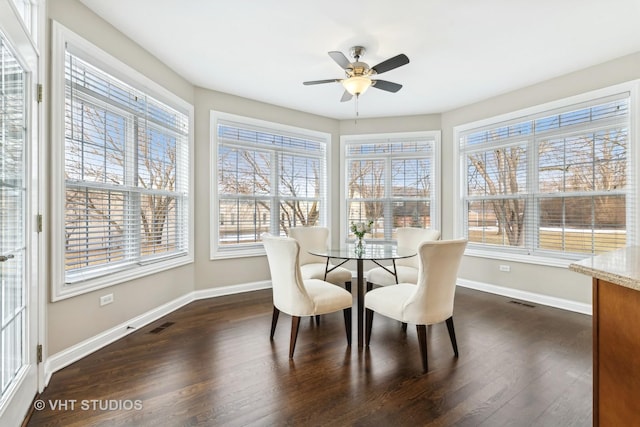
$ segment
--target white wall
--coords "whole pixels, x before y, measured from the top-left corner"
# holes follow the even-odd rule
[[[195,248],[196,256],[195,289],[199,290],[211,288],[264,281],[269,280],[269,272],[266,257],[256,257],[210,260],[210,208],[212,204],[210,197],[211,185],[218,185],[211,182],[210,157],[211,153],[210,124],[210,114],[212,110],[323,132],[331,134],[331,165],[336,167],[339,146],[338,121],[223,93],[197,88],[196,92],[195,113],[196,142],[195,155],[196,160],[195,167],[195,217],[196,227]],[[332,178],[336,174],[328,174],[328,193],[338,193],[338,181]],[[337,221],[339,204],[336,200],[330,208],[330,215]],[[338,239],[336,228],[333,238]]]
[[[50,0],[48,8],[49,17],[58,21],[195,106],[195,263],[148,277],[46,305],[48,355],[62,351],[126,321],[194,291],[265,281],[269,279],[266,257],[257,257],[222,260],[209,260],[210,168],[210,109],[330,133],[332,138],[330,163],[329,194],[339,194],[339,135],[434,130],[442,129],[442,238],[455,238],[455,229],[453,185],[454,179],[453,128],[458,125],[532,106],[640,77],[640,53],[626,57],[439,115],[426,115],[338,121],[193,86],[75,0]],[[482,258],[465,257],[460,274],[464,279],[589,304],[591,300],[590,279],[564,269],[509,262],[512,271],[507,274],[498,271],[498,265],[504,262]],[[100,308],[97,299],[105,293],[114,293],[114,303]],[[330,213],[334,225],[338,223],[340,204],[336,197],[331,206]],[[335,226],[331,238],[337,241],[339,233]]]
[[[147,277],[78,296],[53,303],[48,302],[46,308],[46,336],[45,351],[47,355],[51,355],[90,338],[131,319],[188,293],[193,290],[194,274],[194,265],[190,264],[179,268],[152,275]],[[193,86],[94,14],[77,0],[50,0],[48,4],[48,17],[59,22],[65,26],[161,85],[193,105],[194,95]],[[99,296],[114,293],[114,303],[103,307],[99,307]],[[50,64],[50,42],[47,36],[46,61]],[[51,21],[47,20],[47,34],[51,34]],[[51,290],[51,283],[46,283],[47,288]]]
[[[364,119],[359,118],[356,120],[351,119],[340,121],[340,127],[339,129],[340,135],[353,135],[382,133],[405,132],[432,131],[438,131],[441,127],[440,114],[431,114],[429,115],[421,115]]]

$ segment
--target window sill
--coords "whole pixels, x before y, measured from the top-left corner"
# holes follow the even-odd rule
[[[498,260],[524,263],[561,268],[567,268],[572,263],[576,261],[576,259],[561,258],[549,256],[518,254],[509,253],[480,249],[468,248],[465,252],[465,256],[469,256],[483,258],[488,258]],[[589,255],[585,254],[584,258],[589,258]]]
[[[56,287],[52,296],[52,302],[58,301],[126,282],[185,265],[193,263],[193,256],[189,254],[144,265],[139,265],[103,276],[82,281],[77,281],[72,284],[63,284]]]
[[[210,255],[210,260],[230,259],[251,257],[266,256],[266,253],[263,247],[256,247],[258,248],[244,249],[232,249],[212,251]]]

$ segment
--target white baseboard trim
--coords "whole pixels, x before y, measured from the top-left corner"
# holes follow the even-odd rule
[[[57,353],[47,358],[44,366],[45,378],[44,385],[48,385],[52,374],[117,340],[122,338],[138,329],[147,325],[195,300],[210,298],[271,288],[271,281],[261,281],[252,283],[194,291],[140,315]]]
[[[458,278],[457,285],[463,287],[517,299],[562,309],[583,314],[592,315],[592,305],[555,297],[495,285],[464,279]]]

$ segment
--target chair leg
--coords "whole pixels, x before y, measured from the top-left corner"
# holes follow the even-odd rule
[[[294,352],[299,328],[300,318],[299,316],[292,316],[291,331],[290,343],[289,358],[292,359],[293,357]]]
[[[320,323],[320,315],[316,315],[315,318],[315,322],[317,327]]]
[[[426,325],[417,325],[417,334],[419,342],[422,361],[423,368],[423,372],[428,372],[427,348]]]
[[[405,334],[407,330],[407,324],[406,322],[402,322],[402,330]]]
[[[345,289],[349,292],[351,293],[352,291],[352,283],[351,281],[347,281],[346,283],[345,281]]]
[[[446,320],[446,323],[453,348],[455,357],[457,358],[459,356],[457,344],[454,327],[453,318],[451,317]]]
[[[345,328],[347,337],[348,346],[351,346],[352,336],[352,310],[350,307],[343,310],[345,324]]]
[[[274,305],[273,310],[272,321],[271,328],[270,339],[273,340],[274,335],[279,315],[280,312]]]
[[[366,310],[366,335],[365,340],[366,346],[369,346],[371,337],[372,327],[373,316],[374,314],[373,310],[367,309]]]

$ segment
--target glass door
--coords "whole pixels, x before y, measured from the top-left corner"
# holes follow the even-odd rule
[[[37,151],[37,111],[33,97],[34,78],[37,74],[33,44],[23,42],[31,38],[23,33],[16,39],[16,30],[25,26],[15,24],[22,19],[10,0],[0,0],[0,358],[0,425],[20,425],[37,390],[37,366],[36,353],[37,331],[37,240],[33,237],[36,230],[27,218],[31,217],[37,206],[31,199],[36,193],[32,176],[38,176],[33,155]]]

